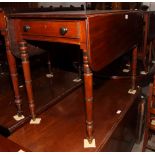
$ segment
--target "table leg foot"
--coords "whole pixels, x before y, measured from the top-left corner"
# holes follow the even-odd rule
[[[152,60],[152,64],[155,64],[155,60]]]
[[[149,73],[145,71],[141,71],[140,74],[143,75],[147,75]]]
[[[128,67],[132,66],[128,63],[125,65]]]
[[[76,79],[72,79],[74,80],[72,81],[77,83],[81,81],[83,79],[79,78],[74,78]]]
[[[41,120],[41,118],[34,118],[36,119],[31,119],[30,124],[40,124]]]
[[[54,77],[53,73],[50,73],[46,74],[47,79],[48,78],[50,78]]]
[[[84,139],[84,148],[95,148],[96,146],[96,144],[95,139],[91,139],[91,143],[88,139]]]
[[[131,70],[128,69],[123,69],[122,72],[127,73]]]
[[[19,121],[25,118],[24,115],[20,115],[19,117],[19,114],[17,114],[12,117],[17,121]]]
[[[132,95],[136,94],[136,89],[129,89],[128,92],[128,94],[134,94]]]

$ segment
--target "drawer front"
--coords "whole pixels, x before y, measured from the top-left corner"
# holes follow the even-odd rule
[[[48,21],[27,21],[25,20],[21,22],[22,34],[27,35],[37,35],[42,36],[55,37],[59,37],[76,38],[80,38],[80,22],[76,21]]]

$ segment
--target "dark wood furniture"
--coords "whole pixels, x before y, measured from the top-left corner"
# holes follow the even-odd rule
[[[85,135],[83,131],[85,128],[85,124],[80,122],[82,122],[85,120],[85,115],[83,107],[85,104],[83,98],[83,87],[78,88],[60,101],[55,105],[42,113],[39,117],[43,119],[42,123],[36,126],[33,126],[28,123],[21,128],[12,133],[9,139],[20,145],[25,147],[32,151],[40,151],[42,152],[47,151],[70,152],[74,152],[105,151],[131,151],[137,137],[136,131],[138,110],[138,107],[140,91],[139,89],[136,94],[132,95],[127,93],[128,89],[130,86],[131,78],[126,79],[112,80],[105,80],[95,81],[94,94],[94,130],[95,128],[94,136],[96,140],[96,148],[83,148],[82,139]]]
[[[47,66],[39,67],[38,69],[38,62],[37,65],[37,69],[32,66],[31,71],[33,72],[32,76],[33,82],[33,89],[35,97],[36,105],[36,113],[39,114],[55,104],[64,97],[70,93],[82,84],[81,82],[76,83],[72,80],[77,77],[77,73],[67,72],[62,70],[56,69],[53,70],[54,76],[52,79],[45,76],[48,70]],[[5,71],[3,75],[0,74],[1,91],[0,96],[0,134],[7,136],[16,131],[16,130],[24,125],[24,123],[29,122],[31,118],[28,105],[27,102],[26,89],[24,85],[24,80],[21,74],[20,74],[22,71],[22,67],[19,71],[19,85],[20,93],[22,100],[22,113],[25,117],[25,118],[19,121],[17,121],[12,117],[17,111],[16,107],[14,103],[14,93],[11,85],[10,76],[7,68],[3,70]],[[41,57],[42,59],[42,54]]]
[[[31,152],[29,150],[23,147],[8,139],[0,135],[0,152]]]
[[[22,102],[19,89],[19,83],[17,71],[15,55],[16,57],[20,57],[20,54],[18,54],[18,48],[16,45],[12,36],[13,32],[10,30],[8,29],[12,26],[9,27],[8,19],[6,13],[2,10],[0,10],[0,31],[3,36],[4,36],[6,48],[6,52],[9,66],[11,78],[12,80],[14,93],[15,95],[15,102],[17,109],[17,115],[14,115],[15,120],[18,121],[23,120],[25,116],[24,117],[23,112],[21,108],[22,105],[21,104]],[[72,90],[77,86],[81,84],[74,84],[71,81],[69,85],[65,85],[63,89],[67,89],[63,93],[61,87],[60,90],[55,92],[56,93],[52,96],[53,98],[53,102],[57,102],[55,101],[61,97],[59,96],[63,96],[68,93]],[[28,47],[32,55],[40,54],[44,52],[46,52],[46,50],[35,46],[35,45],[28,44]],[[50,104],[48,103],[46,103],[43,109],[46,109],[44,108]],[[58,93],[59,91],[62,92],[62,95],[57,95],[60,93]],[[68,76],[74,77],[74,75],[72,76],[71,74]],[[20,122],[16,124],[23,124]],[[13,53],[11,50],[11,49],[14,51]],[[57,74],[61,74],[63,73],[59,73]],[[39,107],[40,108],[43,106]],[[10,102],[9,100],[8,102]],[[39,111],[41,111],[40,109]],[[31,52],[32,51],[34,52]],[[12,129],[11,130],[12,132]]]
[[[103,10],[132,10],[139,9],[141,7],[142,3],[140,2],[124,2],[126,3],[122,2],[91,2],[90,7],[86,8],[88,9],[92,9]]]
[[[145,73],[147,73],[150,67],[152,62],[151,63],[152,59],[152,54],[153,42],[155,38],[155,11],[144,11],[146,12],[142,12],[143,16],[143,34],[141,38],[142,40],[142,46],[141,44],[142,51],[141,49],[139,53],[138,51],[138,56],[143,62],[144,69]]]
[[[146,120],[144,134],[144,138],[143,142],[142,151],[144,152],[146,148],[150,149],[154,151],[155,151],[155,147],[153,148],[152,146],[148,145],[148,141],[151,137],[153,132],[155,132],[155,75],[154,78],[153,83],[150,83],[149,88],[148,98],[147,105],[147,106]]]
[[[18,78],[16,64],[15,58],[13,54],[10,49],[10,43],[8,30],[7,23],[8,25],[7,20],[7,18],[3,10],[0,10],[0,31],[2,35],[3,35],[5,40],[6,52],[9,66],[11,78],[12,80],[13,86],[15,97],[15,102],[18,110],[17,114],[20,118],[22,116],[21,107],[21,100],[19,91],[18,82]]]
[[[33,9],[38,8],[38,3],[34,2],[21,2],[23,3],[19,2],[8,2],[10,3],[6,2],[0,2],[0,8],[4,8],[2,9],[8,12],[13,12],[19,10],[25,9],[25,8],[29,9]]]
[[[84,77],[85,94],[86,110],[86,122],[87,138],[90,144],[93,139],[93,94],[92,79],[93,75],[92,71],[98,71],[110,63],[115,59],[128,50],[133,48],[133,65],[132,84],[131,91],[135,89],[136,62],[137,56],[137,49],[136,47],[138,38],[138,34],[139,21],[141,18],[140,12],[128,11],[73,11],[69,12],[63,12],[25,13],[15,13],[9,15],[9,24],[12,26],[14,34],[14,40],[19,43],[22,62],[27,92],[32,119],[32,120],[36,121],[35,106],[35,101],[33,96],[32,85],[29,62],[29,54],[26,43],[27,40],[35,40],[53,42],[66,43],[78,45],[83,53]]]

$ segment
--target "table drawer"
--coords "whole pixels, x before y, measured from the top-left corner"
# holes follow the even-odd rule
[[[55,37],[59,37],[76,38],[80,38],[80,22],[76,21],[29,21],[25,20],[21,22],[22,32],[22,34],[31,35],[47,36]]]

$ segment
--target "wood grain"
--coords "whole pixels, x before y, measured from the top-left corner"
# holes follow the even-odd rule
[[[101,70],[103,67],[109,64],[117,58],[137,44],[138,40],[139,31],[138,29],[139,25],[139,21],[141,17],[139,13],[133,13],[128,12],[124,13],[106,14],[102,16],[97,16],[89,18],[89,32],[90,36],[89,40],[90,44],[89,53],[89,60],[91,68],[95,71]],[[128,15],[128,19],[124,19],[127,17]]]
[[[0,152],[17,152],[21,151],[26,152],[31,152],[29,150],[23,147],[8,139],[0,135]]]
[[[42,119],[42,123],[37,126],[29,125],[29,123],[11,135],[9,138],[10,139],[18,144],[22,145],[32,151],[66,151],[70,152],[75,151],[105,151],[101,149],[105,146],[112,136],[112,135],[116,130],[117,127],[123,128],[118,132],[124,137],[125,141],[117,144],[122,146],[123,151],[130,151],[133,144],[133,136],[135,142],[135,130],[136,132],[135,123],[137,121],[128,124],[128,120],[132,117],[128,117],[127,112],[132,106],[138,104],[134,104],[139,93],[135,95],[131,95],[127,93],[127,92],[130,87],[130,79],[125,79],[123,80],[114,80],[102,81],[95,86],[94,93],[94,127],[95,131],[94,134],[96,141],[97,148],[85,149],[83,147],[83,139],[85,136],[85,123],[84,125],[85,119],[84,108],[83,91],[82,87],[78,89],[71,93],[57,104],[40,115]],[[127,132],[126,134],[121,134],[125,127],[126,126],[128,128],[130,125],[130,130],[126,130]],[[120,125],[122,121],[125,116],[127,120],[125,121],[127,124],[124,126],[124,122]],[[130,147],[128,146],[123,148],[124,144],[128,140]],[[137,112],[131,112],[131,114],[135,119]],[[120,115],[116,114],[117,110],[121,110]],[[119,151],[119,149],[114,149],[113,147],[113,151]],[[132,134],[132,139],[127,135]]]

